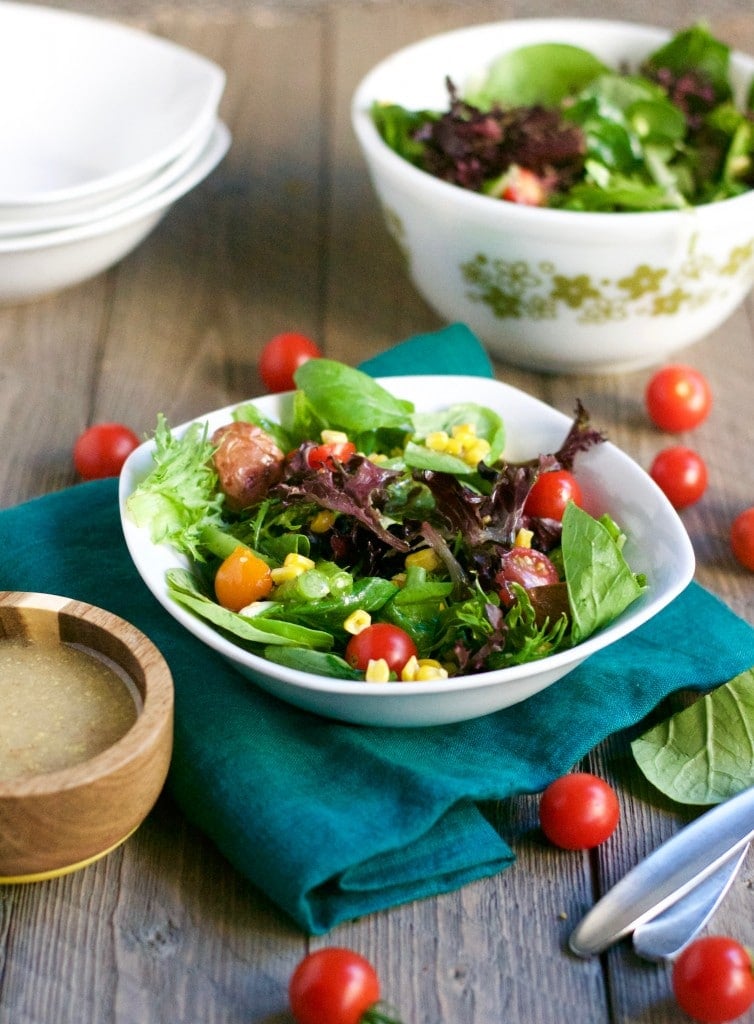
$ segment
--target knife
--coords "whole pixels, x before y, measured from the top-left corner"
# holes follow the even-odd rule
[[[678,901],[656,916],[648,920],[634,929],[632,939],[634,951],[642,958],[652,961],[660,961],[675,957],[695,936],[711,918],[732,884],[748,853],[749,847],[748,842],[739,852],[735,853],[716,870]]]
[[[741,852],[754,836],[754,785],[701,815],[662,845],[625,875],[586,915],[572,933],[569,942],[571,950],[579,956],[586,957],[597,954],[679,901],[715,872],[734,855]]]

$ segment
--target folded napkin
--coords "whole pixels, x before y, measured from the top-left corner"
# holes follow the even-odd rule
[[[686,687],[705,689],[721,683],[754,664],[754,630],[695,583],[656,618],[527,702],[470,722],[429,728],[368,728],[329,721],[290,706],[258,689],[176,624],[151,596],[132,566],[121,533],[115,480],[78,485],[0,513],[0,587],[51,592],[98,604],[133,622],[160,647],[173,673],[176,692],[175,749],[168,788],[188,818],[206,832],[233,865],[261,889],[307,933],[324,933],[337,923],[410,900],[452,890],[472,880],[498,872],[513,861],[513,852],[479,810],[479,803],[537,791],[570,768],[605,736],[638,722],[668,693]],[[459,372],[492,375],[490,364],[474,336],[460,325],[412,339],[364,364],[371,374]]]

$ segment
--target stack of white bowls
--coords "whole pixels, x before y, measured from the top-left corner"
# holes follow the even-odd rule
[[[175,202],[206,177],[226,154],[230,144],[230,132],[218,118],[218,108],[225,84],[225,72],[209,60],[171,42],[111,21],[33,5],[0,2],[0,134],[3,156],[0,162],[0,302],[22,301],[78,283],[112,266],[142,241]]]

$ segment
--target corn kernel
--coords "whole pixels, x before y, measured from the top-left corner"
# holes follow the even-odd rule
[[[436,431],[429,433],[425,439],[425,445],[431,450],[440,452],[445,450],[449,439],[448,434],[444,431]]]
[[[446,670],[440,666],[428,665],[420,665],[417,672],[415,679],[420,682],[429,681],[448,678],[448,674]]]
[[[486,458],[490,451],[490,445],[485,439],[477,439],[473,444],[468,447],[464,454],[464,459],[470,466],[475,466]]]
[[[420,667],[427,667],[431,668],[442,669],[441,663],[435,659],[424,658],[426,659],[420,659],[418,663]]]
[[[364,679],[368,682],[377,682],[381,683],[388,682],[390,678],[390,670],[387,661],[383,659],[369,660]]]
[[[274,584],[279,585],[285,582],[295,579],[305,571],[303,569],[292,565],[284,565],[280,567],[271,568],[271,576]]]
[[[533,537],[534,536],[533,531],[521,527],[518,531],[514,540],[514,547],[530,548]]]
[[[445,446],[444,451],[452,455],[461,455],[464,447],[463,437],[456,436],[449,438]]]
[[[429,572],[436,570],[441,564],[439,557],[433,549],[429,548],[425,548],[411,553],[407,555],[404,561],[406,568],[422,568]]]
[[[323,429],[321,432],[321,439],[324,444],[339,444],[348,442],[349,438],[344,432],[330,429]]]
[[[399,587],[403,587],[406,582],[406,573],[403,572],[395,574],[391,579],[391,582],[395,585]]]
[[[412,655],[407,661],[401,671],[401,680],[407,682],[414,681],[419,668],[419,662],[415,655]]]
[[[333,525],[338,515],[334,511],[322,509],[309,521],[309,527],[312,532],[318,534],[326,533]]]
[[[290,552],[284,559],[283,565],[287,567],[292,567],[299,568],[302,572],[315,568],[315,562],[308,557],[295,552]]]
[[[452,428],[452,433],[455,438],[459,436],[467,438],[474,437],[476,436],[476,425],[473,423],[456,424]]]
[[[353,612],[344,620],[343,625],[344,630],[353,636],[358,634],[371,625],[371,617],[369,613],[362,609],[358,609]]]

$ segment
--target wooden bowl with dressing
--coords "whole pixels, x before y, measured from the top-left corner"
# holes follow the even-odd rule
[[[152,808],[164,784],[172,751],[173,723],[173,683],[167,663],[152,642],[130,623],[96,606],[54,595],[0,591],[0,864],[0,884],[37,881],[72,872],[108,854],[132,834]]]

